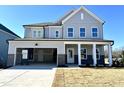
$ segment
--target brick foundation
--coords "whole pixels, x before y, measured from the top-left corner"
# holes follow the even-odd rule
[[[8,59],[7,64],[8,68],[9,66],[13,66],[14,62],[14,54],[8,54]]]

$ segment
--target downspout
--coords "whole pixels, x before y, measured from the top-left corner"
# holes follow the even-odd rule
[[[63,38],[63,24],[62,26],[62,40]]]
[[[43,38],[45,38],[45,26],[43,26],[43,30],[44,34],[43,33]]]

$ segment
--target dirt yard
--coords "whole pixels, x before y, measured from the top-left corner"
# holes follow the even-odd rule
[[[124,87],[124,68],[58,68],[56,71],[56,72],[52,86],[55,87]]]

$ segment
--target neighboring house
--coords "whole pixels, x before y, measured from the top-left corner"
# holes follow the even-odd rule
[[[70,64],[76,64],[80,66],[91,65],[89,66],[104,65],[104,46],[106,45],[108,46],[109,60],[109,66],[113,65],[112,64],[112,46],[114,42],[113,40],[104,40],[103,37],[103,27],[104,21],[99,18],[94,14],[84,7],[83,6],[79,8],[79,9],[71,11],[59,20],[53,23],[50,22],[46,23],[42,23],[23,25],[24,29],[25,27],[25,31],[24,38],[22,39],[9,40],[9,49],[8,54],[9,52],[8,58],[9,58],[8,62],[8,66],[12,66],[20,64],[25,64],[23,63],[28,62],[29,64],[34,63],[54,63],[58,66],[64,66]]]
[[[14,33],[10,30],[1,24],[0,25],[0,65],[2,65],[6,66],[8,55],[8,45],[9,45],[7,41],[8,39],[12,39],[19,38],[19,36]]]

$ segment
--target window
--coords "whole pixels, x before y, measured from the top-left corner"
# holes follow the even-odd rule
[[[68,28],[68,37],[73,37],[73,28]]]
[[[36,31],[33,31],[33,37],[34,37],[38,36],[36,35]]]
[[[41,31],[38,31],[38,37],[41,37]]]
[[[100,58],[100,52],[98,48],[96,50],[96,57],[98,61]]]
[[[59,36],[59,32],[57,30],[56,32],[56,38],[60,37]]]
[[[98,32],[97,28],[92,28],[92,37],[98,37]]]
[[[81,14],[81,20],[85,19],[84,18],[84,14],[82,12]]]
[[[22,59],[27,59],[28,57],[28,50],[22,50]]]
[[[85,28],[80,28],[80,37],[85,37]]]
[[[81,48],[81,59],[87,59],[87,49],[85,48]]]
[[[33,36],[34,38],[38,38],[42,37],[42,31],[33,31]]]

